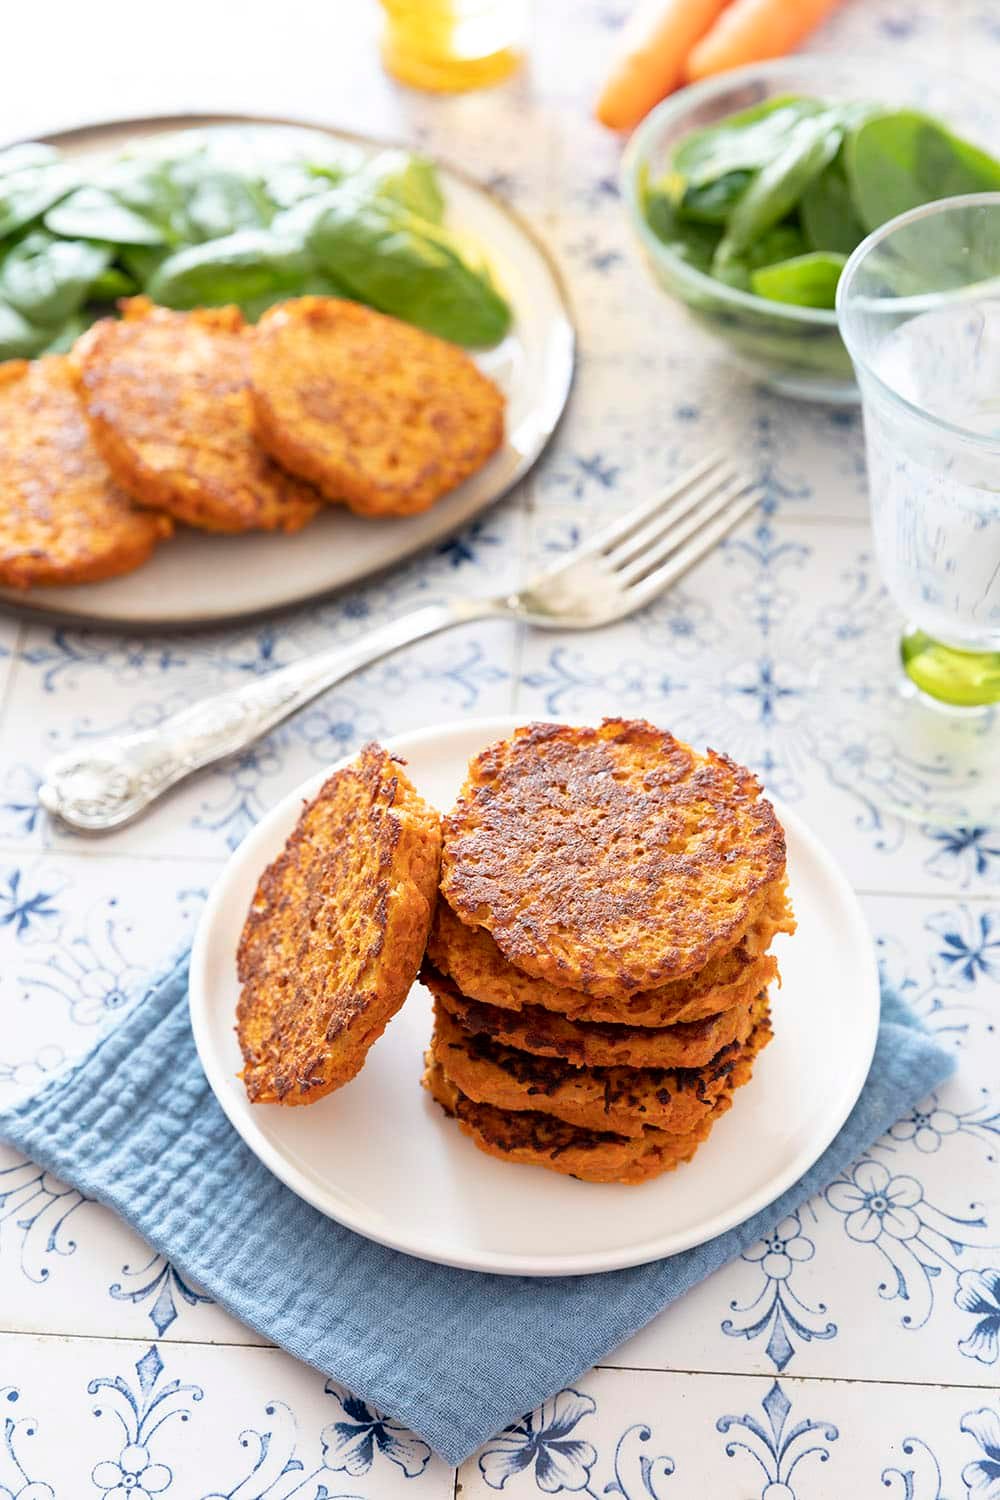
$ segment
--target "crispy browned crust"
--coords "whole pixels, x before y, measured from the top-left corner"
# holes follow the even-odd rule
[[[701,1122],[687,1133],[669,1133],[646,1127],[641,1135],[629,1137],[617,1134],[584,1130],[537,1111],[506,1112],[487,1104],[476,1103],[463,1094],[445,1074],[439,1062],[429,1057],[423,1085],[481,1151],[504,1161],[537,1166],[587,1181],[639,1184],[660,1175],[691,1159],[717,1119],[732,1105],[730,1095],[722,1095]]]
[[[257,529],[295,531],[310,521],[321,505],[320,496],[299,479],[285,473],[258,446],[253,437],[247,338],[238,308],[225,307],[178,312],[155,306],[142,296],[122,303],[124,318],[98,321],[76,344],[73,355],[83,401],[97,445],[116,479],[138,502],[166,512],[189,525],[209,531],[233,533]]]
[[[462,350],[423,331],[349,301],[308,295],[276,306],[263,316],[254,333],[251,366],[256,429],[259,442],[283,466],[315,484],[329,500],[340,500],[363,515],[408,515],[425,510],[481,467],[503,441],[504,397]]]
[[[776,882],[770,890],[764,909],[735,948],[714,958],[702,969],[682,979],[617,1000],[596,998],[531,976],[509,963],[484,927],[471,927],[460,921],[445,901],[439,902],[426,953],[435,969],[449,976],[464,996],[506,1009],[519,1010],[532,1005],[564,1014],[570,1018],[635,1026],[663,1026],[721,1013],[753,990],[765,989],[777,973],[777,960],[765,951],[777,932],[792,932],[795,924],[787,903],[783,882]]]
[[[242,988],[237,1010],[237,1033],[244,1060],[243,1078],[250,1101],[308,1104],[344,1084],[360,1070],[370,1048],[406,999],[420,963],[433,913],[440,852],[440,817],[418,796],[398,760],[373,743],[349,766],[333,774],[303,811],[281,854],[262,874],[238,945],[237,968]]]
[[[67,585],[98,581],[134,570],[149,558],[157,543],[172,534],[172,521],[164,515],[136,509],[125,492],[113,480],[92,439],[76,390],[69,360],[63,356],[50,356],[31,362],[20,360],[0,364],[0,584],[23,589],[36,585]]]
[[[452,982],[424,963],[420,975],[421,981],[460,1027],[472,1035],[483,1035],[505,1045],[542,1056],[561,1058],[579,1067],[698,1068],[707,1065],[725,1045],[745,1042],[753,1024],[752,1009],[757,991],[752,991],[722,1014],[662,1028],[635,1028],[603,1023],[569,1021],[565,1016],[529,1006],[516,1013],[462,997]]]
[[[537,723],[488,748],[474,760],[457,804],[445,822],[441,891],[463,922],[487,928],[508,961],[531,975],[597,997],[618,999],[690,975],[739,942],[767,904],[770,888],[785,875],[785,841],[781,827],[754,774],[711,749],[704,756],[646,722],[609,719],[598,729]]]
[[[732,1043],[701,1069],[580,1068],[556,1058],[541,1057],[499,1044],[486,1037],[469,1035],[440,1004],[435,1006],[435,1027],[429,1055],[441,1065],[447,1077],[468,1099],[508,1111],[535,1110],[584,1129],[638,1136],[647,1126],[677,1134],[698,1128],[718,1098],[749,1078],[754,1056],[770,1037],[766,994],[757,997],[752,1010],[753,1028],[745,1044]]]

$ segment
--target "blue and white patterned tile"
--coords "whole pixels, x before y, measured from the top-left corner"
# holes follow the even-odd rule
[[[860,417],[853,409],[789,404],[728,377],[726,370],[708,357],[685,369],[662,352],[636,355],[626,363],[610,359],[583,359],[567,415],[536,478],[530,546],[533,560],[544,564],[549,554],[584,537],[589,527],[663,491],[680,471],[714,452],[726,452],[760,485],[765,515],[786,518],[847,520],[866,523],[868,510]]]
[[[88,1050],[103,1028],[122,1016],[142,995],[180,947],[189,941],[215,867],[203,862],[126,862],[114,857],[86,860],[30,854],[23,858],[0,856],[0,992],[4,1023],[0,1037],[0,1099],[9,1104],[22,1090],[31,1092],[57,1067]]]
[[[0,1394],[5,1422],[0,1432],[0,1493],[22,1500],[79,1500],[83,1495],[196,1500],[231,1500],[235,1496],[274,1500],[453,1500],[454,1472],[434,1457],[423,1441],[278,1350],[241,1350],[237,1361],[223,1348],[142,1341],[0,1336]]]
[[[709,1495],[742,1500],[841,1500],[851,1492],[866,1497],[884,1493],[905,1500],[988,1500],[1000,1475],[1000,1413],[993,1393],[857,1383],[596,1369],[489,1443],[458,1472],[464,1500],[490,1500],[498,1491],[515,1500],[550,1494],[615,1495],[621,1500],[667,1500]]]

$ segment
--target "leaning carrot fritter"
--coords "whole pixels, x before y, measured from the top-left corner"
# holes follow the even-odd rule
[[[237,965],[242,988],[237,1013],[237,1033],[244,1060],[243,1078],[250,1101],[305,1105],[343,1085],[361,1069],[370,1048],[406,999],[423,955],[436,897],[440,849],[440,819],[414,789],[398,760],[373,743],[351,764],[334,773],[304,809],[280,856],[261,875],[239,943]]]

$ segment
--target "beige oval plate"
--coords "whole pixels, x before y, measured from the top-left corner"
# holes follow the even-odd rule
[[[573,379],[575,336],[565,289],[547,252],[525,224],[489,192],[444,164],[438,164],[450,225],[482,249],[515,315],[511,332],[499,346],[475,356],[481,368],[500,384],[508,399],[506,442],[482,469],[423,515],[370,521],[332,506],[303,531],[291,536],[259,533],[227,538],[183,530],[137,572],[97,584],[19,592],[0,588],[0,601],[32,614],[101,625],[151,628],[231,622],[302,603],[358,582],[443,539],[506,493],[540,457],[562,414]],[[184,116],[97,124],[44,138],[71,156],[98,158],[183,130],[260,131],[306,145],[320,136],[372,153],[388,144],[336,130],[250,117]]]

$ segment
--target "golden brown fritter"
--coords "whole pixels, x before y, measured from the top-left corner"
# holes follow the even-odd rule
[[[447,1076],[439,1063],[429,1057],[423,1082],[434,1098],[481,1151],[505,1161],[538,1166],[587,1181],[638,1184],[659,1176],[692,1158],[716,1121],[731,1105],[730,1095],[722,1095],[704,1119],[687,1133],[670,1133],[646,1127],[638,1137],[585,1130],[536,1111],[508,1112],[469,1100]]]
[[[458,802],[445,822],[441,892],[464,923],[486,927],[506,958],[528,974],[597,997],[621,999],[694,973],[739,942],[760,915],[785,868],[785,840],[777,817],[751,772],[712,750],[704,756],[644,721],[610,719],[597,729],[533,723],[482,752],[473,762]]]
[[[23,589],[35,585],[70,585],[96,581],[132,571],[148,559],[158,542],[172,534],[172,523],[167,516],[134,508],[127,494],[116,485],[95,446],[75,389],[70,362],[63,356],[49,356],[30,363],[21,360],[0,364],[0,584]]]
[[[735,948],[714,958],[702,969],[682,979],[617,1000],[597,998],[531,976],[509,963],[485,928],[465,925],[444,901],[439,902],[428,946],[428,958],[435,969],[451,978],[462,995],[507,1009],[520,1010],[529,1005],[559,1012],[574,1020],[588,1020],[635,1026],[664,1026],[717,1014],[744,998],[749,988],[755,992],[767,986],[777,974],[777,960],[765,951],[776,933],[795,930],[782,882],[770,887],[766,907]]]
[[[340,500],[363,516],[408,515],[425,510],[481,467],[503,441],[504,397],[461,349],[416,328],[352,302],[310,295],[275,306],[262,317],[252,339],[251,373],[257,436],[266,450],[287,469],[314,483],[329,500]]]
[[[758,997],[752,1009],[753,1029],[745,1044],[731,1043],[701,1069],[580,1068],[562,1060],[530,1054],[466,1032],[441,1004],[435,1004],[435,1026],[429,1056],[440,1064],[449,1080],[469,1099],[507,1111],[535,1110],[587,1130],[608,1131],[627,1136],[641,1135],[647,1126],[677,1134],[698,1128],[720,1097],[749,1079],[755,1055],[770,1037],[766,994]]]
[[[419,977],[433,996],[463,1029],[473,1035],[485,1035],[505,1045],[542,1056],[558,1057],[580,1067],[697,1068],[707,1065],[725,1045],[745,1042],[753,1024],[754,990],[722,1014],[661,1028],[631,1027],[601,1023],[571,1021],[562,1015],[530,1006],[518,1011],[505,1010],[463,997],[450,980],[434,971],[425,961]]]
[[[421,961],[435,902],[440,848],[440,817],[418,795],[397,760],[373,743],[352,764],[334,773],[304,810],[282,853],[261,876],[239,943],[237,965],[242,989],[237,1011],[237,1032],[244,1060],[243,1078],[250,1101],[308,1104],[344,1084],[360,1070],[370,1048],[406,998]]]
[[[116,479],[139,503],[159,509],[192,526],[209,531],[234,533],[257,529],[297,531],[315,515],[322,501],[312,488],[280,469],[253,440],[247,336],[239,309],[225,307],[178,312],[155,306],[140,296],[122,303],[124,318],[98,321],[78,342],[73,351],[82,397],[96,443]]]

